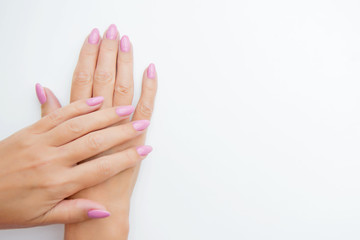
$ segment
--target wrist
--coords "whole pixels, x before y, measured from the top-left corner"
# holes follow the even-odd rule
[[[104,219],[99,219],[89,220],[84,222],[71,224],[65,224],[65,240],[80,240],[85,239],[83,240],[99,239],[98,236],[101,236],[102,239],[113,240],[111,239],[122,240],[127,240],[129,232],[129,219],[128,215],[123,215],[113,214],[109,217]]]
[[[127,240],[129,231],[129,205],[128,201],[119,202],[114,203],[106,203],[106,208],[111,214],[109,217],[101,219],[93,219],[83,222],[65,225],[65,240],[83,240],[100,239],[97,237],[101,236],[102,239],[113,240]]]

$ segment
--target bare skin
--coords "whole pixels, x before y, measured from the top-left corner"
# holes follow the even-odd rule
[[[0,228],[9,228],[28,227],[56,223],[71,223],[84,221],[106,213],[105,206],[86,197],[86,193],[75,199],[66,199],[70,196],[82,190],[96,185],[128,168],[136,166],[138,162],[145,157],[134,147],[103,156],[97,155],[119,144],[127,142],[131,139],[136,139],[146,131],[138,129],[138,122],[127,123],[123,121],[129,118],[130,113],[126,115],[117,113],[119,108],[106,108],[100,110],[103,98],[76,101],[69,105],[54,111],[34,124],[17,132],[4,140],[0,141]],[[89,158],[93,160],[77,165],[81,161]]]
[[[90,41],[94,39],[93,32],[85,41],[80,53],[78,63],[74,72],[71,93],[71,102],[79,99],[83,99],[95,96],[104,96],[105,100],[101,108],[105,109],[117,106],[132,104],[134,92],[133,69],[133,48],[127,37],[123,36],[119,41],[119,35],[113,24],[98,42]],[[65,231],[65,239],[70,240],[75,239],[79,240],[84,239],[105,239],[109,240],[114,239],[127,239],[129,230],[129,219],[130,199],[137,179],[140,163],[135,166],[124,171],[98,185],[81,191],[71,197],[71,199],[86,198],[96,201],[104,205],[111,213],[110,217],[95,221],[91,220],[80,223],[72,224],[66,224]],[[155,98],[157,87],[157,76],[154,65],[152,63],[144,72],[143,76],[141,96],[131,121],[142,119],[150,120],[153,111]],[[146,135],[142,135],[114,147],[101,155],[107,155],[120,152],[126,149],[144,144]],[[47,90],[48,101],[42,105],[42,113],[44,117],[56,109],[60,106],[55,97]],[[109,31],[116,32],[116,37],[108,37]],[[129,119],[124,119],[119,124],[125,124],[129,122]]]

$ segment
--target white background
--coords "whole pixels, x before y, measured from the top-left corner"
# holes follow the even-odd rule
[[[155,151],[144,161],[132,201],[130,239],[143,240],[195,240],[204,239],[279,240],[360,239],[360,104],[360,1],[329,0],[275,1],[258,0],[238,1],[183,0],[179,1],[103,1],[2,1],[0,3],[0,80],[0,133],[2,138],[37,120],[40,112],[33,85],[38,82],[54,90],[63,104],[68,103],[71,77],[82,42],[94,26],[104,32],[110,23],[116,23],[121,34],[128,34],[135,48],[135,79],[138,88],[143,70],[151,61],[156,64],[159,77],[159,89],[156,108],[148,140]],[[58,225],[30,229],[0,231],[0,239],[11,239],[61,240],[63,227]]]

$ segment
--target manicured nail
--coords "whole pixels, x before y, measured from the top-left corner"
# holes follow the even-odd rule
[[[140,156],[145,156],[150,153],[153,149],[151,146],[145,145],[144,146],[140,146],[136,148],[137,151]]]
[[[95,106],[100,104],[104,101],[104,97],[100,96],[95,97],[91,98],[90,98],[86,100],[86,103],[90,106]]]
[[[141,131],[145,129],[149,126],[150,122],[149,120],[137,120],[139,121],[134,121],[133,124],[134,129],[138,131]]]
[[[40,104],[44,104],[45,103],[47,99],[44,88],[43,88],[38,82],[35,86],[37,97],[40,103]]]
[[[89,211],[88,212],[88,217],[91,218],[95,219],[100,218],[104,218],[110,216],[110,213],[108,211],[102,210],[91,210]]]
[[[155,66],[152,62],[148,67],[147,72],[147,77],[151,79],[154,79],[156,75],[156,71]]]
[[[98,44],[100,36],[99,34],[99,30],[96,28],[94,28],[91,32],[88,38],[88,42],[91,44]]]
[[[111,40],[115,40],[117,36],[118,33],[117,28],[115,24],[111,24],[108,29],[106,34],[106,38]]]
[[[131,46],[128,36],[125,35],[121,38],[120,43],[120,48],[122,52],[129,52],[131,47]]]
[[[116,108],[116,113],[120,116],[125,116],[129,115],[134,112],[135,108],[133,106],[129,105],[130,106],[121,106]]]

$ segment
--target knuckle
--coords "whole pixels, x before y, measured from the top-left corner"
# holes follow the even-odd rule
[[[56,126],[63,121],[64,117],[63,113],[62,113],[61,109],[58,109],[48,115],[48,118],[52,125]]]
[[[144,102],[140,102],[138,106],[138,109],[141,114],[146,117],[150,117],[152,114],[153,110],[152,106]]]
[[[61,187],[66,185],[66,181],[62,178],[57,175],[52,175],[47,176],[47,181],[42,181],[40,184],[41,187],[44,188],[52,190],[55,190],[56,187]]]
[[[125,84],[120,84],[116,86],[114,90],[116,94],[122,95],[126,95],[130,93],[131,91],[131,87]]]
[[[118,48],[118,46],[115,42],[115,44],[106,44],[104,43],[101,47],[101,52],[105,53],[106,54],[110,54],[112,55],[117,52]]]
[[[112,82],[113,78],[113,74],[109,72],[105,71],[96,71],[94,77],[94,81],[101,84]]]
[[[78,122],[73,121],[69,121],[66,125],[67,128],[70,133],[77,134],[82,132],[83,130],[83,125],[78,123]]]
[[[124,64],[128,65],[133,63],[133,60],[131,56],[128,56],[128,54],[125,55],[127,56],[123,55],[119,57],[119,62],[120,64]]]
[[[96,169],[99,175],[102,176],[110,176],[112,173],[113,168],[112,166],[112,162],[107,158],[101,158],[103,159],[99,159],[99,161],[97,163]]]
[[[14,145],[16,146],[20,149],[29,149],[35,146],[37,142],[38,136],[34,135],[30,135],[27,133],[23,131],[19,131],[8,138],[13,140],[11,141],[16,144]],[[0,144],[1,146],[1,142]]]
[[[131,151],[125,151],[124,158],[125,163],[126,161],[126,165],[130,167],[131,166],[132,166],[136,165],[137,161],[138,158],[137,158],[134,153],[133,155]]]
[[[98,51],[98,49],[97,48],[93,48],[83,47],[80,54],[80,57],[97,57]]]
[[[157,90],[157,83],[156,85],[155,81],[146,81],[144,85],[144,86],[143,90],[149,92],[151,94],[155,95]]]
[[[75,113],[82,113],[87,110],[86,109],[84,106],[86,106],[83,103],[84,100],[80,100],[79,102],[79,100],[75,103],[71,104],[71,108],[72,106],[71,111],[73,111]]]
[[[95,150],[97,149],[102,145],[103,141],[103,137],[98,134],[90,134],[88,138],[88,145],[90,149]]]
[[[73,79],[73,83],[81,86],[86,85],[92,84],[91,83],[92,76],[89,72],[83,71],[77,71],[79,72],[74,72]]]

